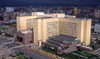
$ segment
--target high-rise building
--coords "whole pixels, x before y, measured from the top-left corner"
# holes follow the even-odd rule
[[[23,31],[32,30],[33,34],[33,40],[35,44],[40,45],[41,45],[41,42],[46,42],[46,40],[50,37],[62,35],[66,35],[74,37],[77,37],[79,41],[84,43],[84,45],[89,45],[90,43],[91,27],[91,19],[85,19],[87,18],[81,19],[73,17],[66,17],[66,15],[62,13],[54,13],[56,14],[51,14],[47,16],[41,15],[41,17],[37,15],[36,17],[36,15],[34,16],[35,15],[29,16],[21,16],[17,17],[17,31],[20,32],[18,31]],[[51,17],[48,17],[49,16]]]

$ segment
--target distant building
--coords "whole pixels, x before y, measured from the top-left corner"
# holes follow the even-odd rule
[[[0,46],[0,59],[2,59],[3,56],[5,59],[6,59],[10,56],[11,52],[11,49],[5,48],[1,48]]]
[[[6,7],[6,12],[14,12],[14,8],[12,7]]]
[[[94,31],[96,33],[100,34],[100,25],[99,24],[95,24]]]
[[[9,16],[10,21],[12,19],[16,19],[14,18],[14,14],[15,13],[11,12],[10,11]]]
[[[4,14],[3,12],[3,20],[9,20],[9,13],[5,12]]]
[[[100,20],[100,10],[95,10],[94,14],[95,16],[95,18],[99,18]]]
[[[74,15],[77,15],[81,13],[81,9],[80,9],[76,7],[74,9]]]
[[[92,36],[92,39],[96,40],[95,39],[100,39],[100,24],[95,24],[95,26],[94,26],[94,31],[91,36]],[[94,38],[96,38],[94,39]]]
[[[61,35],[61,34],[70,36],[75,37],[77,37],[80,42],[84,42],[85,45],[89,45],[90,43],[91,26],[91,19],[81,19],[73,17],[65,17],[67,16],[63,13],[53,13],[55,14],[45,15],[47,16],[42,15],[38,15],[26,16],[21,16],[17,17],[17,30],[18,32],[27,30],[32,29],[33,29],[33,36],[34,44],[36,44],[40,46],[41,46],[41,42],[46,42],[46,40],[50,37],[57,36]]]
[[[3,14],[0,14],[0,20],[3,20]]]

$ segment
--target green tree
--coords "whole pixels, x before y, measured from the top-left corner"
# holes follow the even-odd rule
[[[30,59],[33,59],[33,57],[30,57]]]
[[[27,59],[23,56],[18,56],[17,59]]]
[[[5,59],[3,54],[2,59]]]

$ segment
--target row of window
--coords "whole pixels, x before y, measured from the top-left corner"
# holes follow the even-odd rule
[[[47,36],[50,37],[57,35],[57,21],[53,21],[55,22],[48,22],[47,25]]]

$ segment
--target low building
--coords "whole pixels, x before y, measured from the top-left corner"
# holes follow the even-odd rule
[[[100,24],[95,24],[94,31],[95,33],[100,34]]]
[[[0,59],[2,59],[4,57],[6,59],[10,56],[11,52],[11,49],[5,48],[7,47],[3,48],[0,47]]]
[[[32,38],[33,40],[32,35],[32,31],[23,31],[16,33],[16,41],[19,42],[23,43],[24,44],[32,43],[33,42]]]
[[[94,29],[94,33],[92,33],[92,37],[98,39],[100,39],[100,25],[99,24],[95,24]]]
[[[60,53],[68,53],[74,51],[78,50],[77,49],[77,46],[79,43],[78,39],[77,41],[78,38],[70,36],[63,35],[59,35],[59,36],[50,37],[46,42],[45,44],[44,42],[44,46],[50,46],[52,48],[57,49],[57,52]]]

